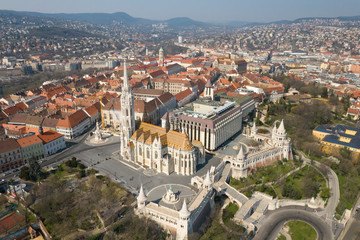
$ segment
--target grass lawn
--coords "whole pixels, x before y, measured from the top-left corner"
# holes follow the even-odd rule
[[[230,183],[231,186],[238,190],[247,186],[255,184],[260,184],[270,182],[272,182],[301,165],[300,161],[294,160],[283,161],[277,161],[270,165],[265,167],[259,167],[254,173],[250,174],[247,178],[243,178],[239,179],[231,178]]]
[[[223,221],[225,225],[229,228],[227,229],[220,223],[220,213],[221,209],[218,203],[216,205],[216,211],[211,222],[209,226],[206,230],[201,236],[200,240],[213,240],[236,239],[241,239],[241,235],[238,233],[245,233],[246,229],[232,221],[232,219],[239,208],[236,204],[230,203],[226,208],[222,210],[223,212]],[[232,231],[227,230],[229,229]]]
[[[233,203],[229,203],[227,207],[224,209],[223,210],[223,214],[222,216],[224,224],[230,229],[235,232],[245,232],[245,229],[241,226],[236,223],[232,220],[234,216],[239,209],[238,205],[237,205]]]
[[[304,222],[300,221],[291,221],[286,224],[289,228],[289,235],[291,236],[292,240],[316,240],[317,238],[317,234],[314,228],[308,224]]]
[[[225,209],[227,210],[234,216],[239,209],[238,205],[230,202],[226,208]]]
[[[280,198],[303,199],[314,197],[320,192],[321,188],[326,186],[326,182],[324,178],[314,167],[308,165],[303,168],[287,177],[285,180],[274,186],[275,191],[277,195]]]

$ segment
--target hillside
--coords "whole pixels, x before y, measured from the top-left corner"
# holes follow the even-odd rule
[[[43,26],[45,27],[34,28],[30,29],[28,35],[35,37],[42,38],[51,38],[55,37],[62,38],[78,38],[89,37],[93,37],[98,36],[84,31],[60,27],[49,27]]]

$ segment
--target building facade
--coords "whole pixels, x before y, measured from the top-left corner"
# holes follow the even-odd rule
[[[198,190],[194,197],[189,199],[186,197],[179,195],[179,193],[173,192],[171,186],[162,197],[161,201],[151,201],[145,193],[142,185],[137,199],[137,205],[135,212],[138,216],[148,218],[156,222],[161,226],[170,232],[174,239],[183,240],[188,239],[188,235],[199,230],[202,224],[209,215],[211,211],[215,206],[214,200],[215,192],[213,189],[213,180],[208,171],[206,175],[202,180],[204,184]],[[171,204],[162,204],[162,202],[166,202]]]
[[[32,158],[34,158],[39,159],[44,157],[44,149],[42,140],[35,135],[33,135],[31,136],[25,137],[17,140],[17,141],[21,148],[23,159],[24,163],[26,163]]]
[[[18,167],[22,165],[23,165],[23,161],[22,157],[21,148],[20,146],[15,139],[6,139],[8,140],[0,141],[0,172],[4,172]]]
[[[243,102],[239,104],[229,101],[224,102],[207,100],[208,99],[198,100],[194,101],[191,105],[180,108],[169,113],[170,129],[173,130],[186,133],[190,140],[191,141],[195,140],[199,141],[204,145],[205,149],[212,151],[218,148],[226,141],[242,129],[242,125],[243,117],[253,110],[255,105],[253,98],[249,97],[245,97]],[[165,127],[166,119],[165,115],[162,119],[162,127]]]
[[[243,59],[242,58],[232,59],[224,57],[218,57],[213,63],[213,67],[215,68],[219,68],[221,72],[228,72],[232,70],[236,70],[238,73],[243,74],[241,73],[246,73],[247,69],[247,62]]]
[[[65,119],[60,119],[57,124],[56,129],[57,132],[64,135],[66,139],[72,139],[77,137],[84,133],[91,125],[91,118],[81,109],[72,114]]]
[[[43,146],[44,156],[46,157],[54,154],[66,148],[65,138],[64,135],[61,134],[54,131],[48,131],[38,135],[36,136],[40,139],[41,139]]]
[[[174,131],[154,125],[142,122],[138,128],[131,137],[129,145],[131,150],[131,160],[145,168],[154,169],[158,172],[168,174],[174,173],[182,175],[191,175],[195,173],[197,169],[197,165],[205,163],[205,154],[204,149],[201,143],[197,141],[190,141],[186,134]]]
[[[247,127],[246,132],[247,136],[251,138],[256,141],[263,143],[259,150],[254,150],[250,151],[249,147],[245,147],[245,148],[241,145],[238,153],[236,157],[228,156],[222,160],[231,164],[232,172],[232,176],[235,178],[247,177],[250,171],[255,168],[268,165],[276,161],[284,159],[292,159],[291,140],[287,136],[283,121],[282,120],[278,128],[277,128],[275,123],[270,135],[270,136],[258,133],[255,123],[251,129]]]
[[[197,85],[191,81],[187,80],[170,79],[166,78],[158,78],[160,79],[155,79],[153,82],[155,90],[156,89],[171,93],[171,94],[175,95],[189,88],[192,92],[197,93],[198,89],[198,85]]]
[[[357,161],[359,157],[360,153],[360,129],[340,124],[338,124],[333,127],[321,125],[317,126],[313,131],[313,136],[319,140],[321,149],[324,153],[330,154],[339,153],[340,149],[345,148],[351,151],[351,157]]]

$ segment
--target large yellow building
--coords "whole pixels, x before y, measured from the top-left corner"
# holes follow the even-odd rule
[[[322,151],[328,154],[333,154],[337,152],[342,148],[347,148],[353,153],[351,154],[354,159],[358,159],[360,152],[360,129],[340,124],[338,124],[333,127],[326,126],[322,125],[317,126],[313,131],[313,135],[320,141]]]

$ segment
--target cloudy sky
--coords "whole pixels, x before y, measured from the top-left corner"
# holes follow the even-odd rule
[[[318,16],[323,17],[352,16],[360,15],[360,0],[256,0],[171,0],[100,0],[1,0],[0,8],[9,10],[32,11],[50,13],[82,13],[101,12],[106,13],[121,12],[125,12],[135,17],[139,17],[160,20],[176,17],[189,17],[196,20],[212,22],[239,21],[248,21],[265,22],[281,20],[293,20],[297,18]]]

